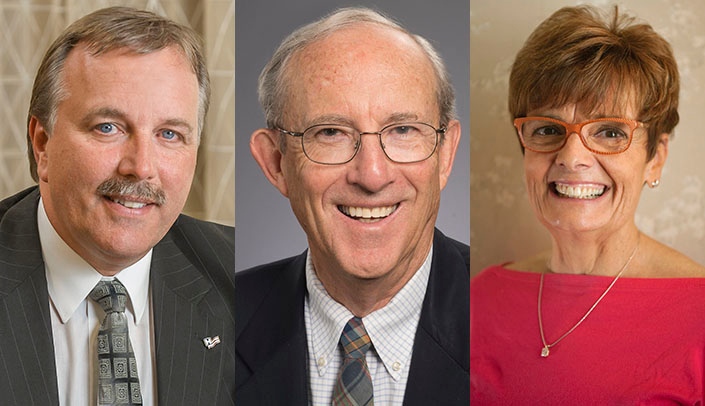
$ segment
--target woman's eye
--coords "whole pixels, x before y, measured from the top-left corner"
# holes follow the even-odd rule
[[[619,129],[611,128],[606,128],[596,134],[595,136],[609,139],[622,138],[627,138],[627,134]]]
[[[537,129],[534,133],[535,135],[542,136],[549,136],[562,135],[564,131],[562,131],[555,127],[551,126],[545,126],[547,127],[542,127]]]

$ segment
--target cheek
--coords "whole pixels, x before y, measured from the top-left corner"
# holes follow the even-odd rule
[[[529,192],[536,187],[545,183],[545,178],[550,164],[534,157],[528,156],[524,158],[524,172],[526,184],[529,190]]]
[[[164,185],[171,184],[176,189],[183,194],[188,194],[195,172],[197,160],[195,151],[188,151],[178,155],[169,154],[159,157],[160,171],[160,180]]]
[[[90,182],[94,178],[99,177],[104,172],[106,168],[113,164],[111,161],[116,154],[106,154],[98,150],[94,150],[77,143],[70,143],[60,139],[52,139],[47,146],[44,173],[47,181],[63,183],[74,185]]]

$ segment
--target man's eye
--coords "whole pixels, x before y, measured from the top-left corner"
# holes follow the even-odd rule
[[[117,129],[117,127],[112,123],[100,123],[96,128],[100,133],[105,134],[110,134],[114,133]]]
[[[333,128],[323,128],[317,133],[322,136],[329,137],[340,135],[341,131],[339,129]]]
[[[161,131],[161,135],[164,139],[171,140],[172,140],[178,137],[178,135],[175,131],[167,129]]]

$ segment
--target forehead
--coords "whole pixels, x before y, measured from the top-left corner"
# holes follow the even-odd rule
[[[57,105],[57,111],[73,119],[88,112],[101,111],[119,111],[124,117],[139,123],[177,121],[188,123],[194,129],[198,128],[200,98],[197,78],[186,58],[178,48],[171,47],[145,54],[136,53],[128,48],[120,48],[95,55],[83,46],[79,45],[71,51],[67,57],[62,73],[63,89],[64,94]]]
[[[359,23],[338,30],[310,44],[292,56],[285,80],[288,85],[285,112],[290,113],[300,107],[312,108],[316,103],[319,108],[356,107],[376,108],[380,112],[390,110],[431,110],[427,114],[438,114],[436,76],[431,62],[420,46],[407,34],[397,30],[370,23]],[[315,114],[307,110],[306,114]]]
[[[79,43],[67,56],[62,74],[64,82],[71,87],[76,87],[84,91],[90,91],[94,90],[98,93],[109,87],[118,87],[126,92],[138,95],[146,89],[163,89],[163,100],[173,102],[168,96],[180,93],[191,93],[199,91],[197,78],[183,52],[175,45],[148,53],[138,53],[128,48],[116,48],[96,55],[87,48],[85,44]],[[143,97],[158,96],[142,94]]]

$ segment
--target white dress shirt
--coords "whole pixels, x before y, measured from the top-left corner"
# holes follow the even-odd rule
[[[366,354],[366,360],[373,384],[374,402],[376,406],[395,405],[402,404],[408,378],[414,340],[420,316],[429,276],[433,249],[431,248],[422,266],[400,291],[394,296],[386,306],[371,313],[362,319],[373,346]],[[310,387],[310,405],[331,405],[334,387],[344,356],[339,340],[344,327],[353,315],[350,311],[331,297],[315,274],[309,253],[306,263],[306,271],[307,295],[304,307],[304,317],[307,337],[309,360],[308,371]]]
[[[87,296],[101,279],[113,279],[104,277],[77,254],[61,239],[49,221],[40,198],[38,209],[38,227],[45,267],[50,303],[50,310],[56,363],[59,400],[61,405],[74,406],[91,406],[97,403],[97,334],[102,320],[105,314],[101,306]],[[156,405],[156,381],[152,313],[149,289],[149,276],[152,251],[150,250],[142,259],[114,275],[126,288],[129,298],[125,311],[128,321],[128,331],[137,362],[138,373],[144,405]]]

